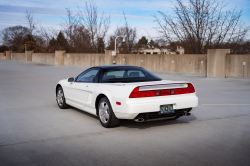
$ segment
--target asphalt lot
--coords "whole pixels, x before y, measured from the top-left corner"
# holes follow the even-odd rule
[[[199,107],[188,117],[183,117],[173,121],[169,120],[139,123],[123,120],[120,127],[109,129],[103,128],[96,117],[74,108],[63,110],[58,108],[55,98],[55,85],[61,79],[77,75],[88,67],[69,66],[59,67],[47,64],[35,63],[29,63],[18,61],[6,61],[0,60],[0,166],[19,165],[61,165],[179,165],[242,165],[250,165],[250,79],[244,78],[207,78],[202,75],[159,72],[153,72],[164,79],[175,80],[185,80],[190,81],[195,85],[197,94],[199,98]]]

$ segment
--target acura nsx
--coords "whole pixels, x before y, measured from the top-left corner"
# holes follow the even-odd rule
[[[119,125],[119,119],[129,119],[137,122],[141,122],[164,119],[176,119],[182,116],[189,116],[191,111],[197,107],[198,101],[193,84],[186,81],[177,81],[163,80],[157,76],[141,67],[124,65],[109,65],[107,66],[100,66],[92,67],[84,71],[75,78],[72,77],[59,81],[56,87],[56,99],[58,106],[62,109],[67,108],[69,105],[77,108],[99,117],[100,122],[103,127],[114,127]]]

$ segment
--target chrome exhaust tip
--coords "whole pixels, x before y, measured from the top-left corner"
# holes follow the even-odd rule
[[[145,120],[146,119],[140,117],[136,119],[134,119],[134,121],[139,122],[144,122]]]
[[[190,116],[191,114],[192,113],[188,113],[184,114],[184,116]]]

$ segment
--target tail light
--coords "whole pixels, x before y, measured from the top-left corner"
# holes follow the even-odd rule
[[[155,90],[143,91],[139,91],[139,88],[141,87],[136,87],[131,93],[129,97],[129,98],[133,98],[150,97],[159,96],[176,95],[181,94],[194,93],[195,91],[195,90],[192,84],[190,83],[188,83],[188,87],[184,88],[169,89]]]

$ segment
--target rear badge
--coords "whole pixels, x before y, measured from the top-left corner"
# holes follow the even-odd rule
[[[175,90],[173,88],[170,92],[171,95],[175,94]]]

